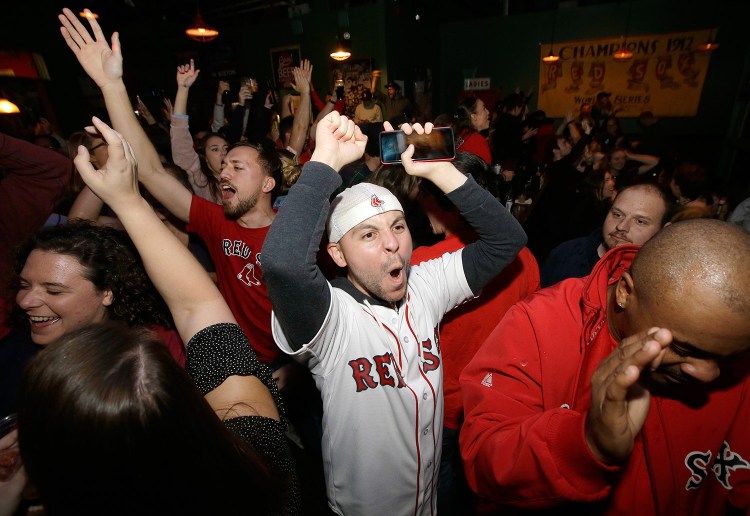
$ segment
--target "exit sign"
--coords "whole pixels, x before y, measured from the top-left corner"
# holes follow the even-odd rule
[[[471,78],[464,80],[464,90],[490,90],[490,78]]]

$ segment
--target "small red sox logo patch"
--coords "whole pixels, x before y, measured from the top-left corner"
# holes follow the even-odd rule
[[[371,197],[371,205],[374,207],[379,207],[383,205],[385,201],[380,200],[377,195],[373,194]]]
[[[695,451],[686,455],[684,462],[691,474],[685,487],[686,490],[698,489],[704,482],[711,472],[713,472],[717,480],[725,489],[729,490],[733,487],[730,482],[730,476],[732,472],[738,469],[750,469],[750,464],[737,453],[733,451],[725,440],[714,458],[711,449],[705,452],[699,451]],[[711,463],[712,457],[714,461],[712,466]]]

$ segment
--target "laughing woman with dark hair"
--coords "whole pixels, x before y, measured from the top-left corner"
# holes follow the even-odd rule
[[[74,162],[89,187],[116,212],[138,250],[148,273],[170,309],[177,329],[188,345],[185,373],[164,352],[149,333],[101,323],[68,334],[35,358],[25,375],[20,398],[18,435],[21,455],[31,482],[37,486],[43,505],[54,514],[287,514],[300,512],[299,491],[285,434],[286,425],[279,395],[268,368],[257,359],[222,296],[191,254],[167,229],[138,192],[133,153],[121,136],[96,118],[94,124],[110,145],[110,159],[100,171],[94,169],[83,146]],[[75,30],[67,10],[66,31]]]
[[[148,327],[157,333],[177,362],[183,365],[185,360],[184,346],[175,332],[169,329],[171,322],[167,307],[148,278],[134,246],[123,232],[107,227],[100,227],[82,223],[45,228],[33,234],[18,248],[8,287],[9,333],[0,340],[0,418],[16,411],[17,394],[24,366],[39,350],[68,333],[98,322],[113,321],[132,327]]]

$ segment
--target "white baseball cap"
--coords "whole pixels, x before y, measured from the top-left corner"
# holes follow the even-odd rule
[[[390,211],[404,211],[398,199],[386,188],[369,183],[359,183],[345,190],[336,197],[331,204],[327,225],[329,242],[336,243],[352,228],[373,216]]]

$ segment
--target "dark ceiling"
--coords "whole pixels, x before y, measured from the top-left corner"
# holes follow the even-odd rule
[[[259,24],[272,20],[290,18],[324,3],[334,10],[374,3],[378,0],[73,0],[5,0],[3,8],[4,31],[0,32],[0,49],[14,48],[39,49],[39,43],[47,40],[50,27],[57,27],[56,16],[64,6],[79,11],[86,6],[106,20],[116,20],[120,31],[125,32],[130,24],[154,22],[187,26],[192,22],[199,7],[208,23],[220,26],[248,20],[243,15],[252,13],[254,22]],[[596,4],[610,3],[623,0],[384,0],[385,4],[395,9],[418,12],[433,17],[436,21],[473,19]]]

